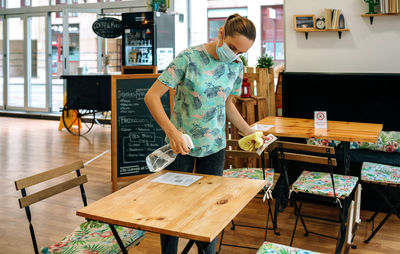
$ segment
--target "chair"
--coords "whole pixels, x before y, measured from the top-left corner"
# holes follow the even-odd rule
[[[317,252],[315,252],[297,248],[292,247],[284,245],[268,242],[264,242],[260,247],[257,252],[256,254],[270,254],[274,253],[289,254],[320,254]]]
[[[311,233],[332,238],[337,239],[336,249],[335,253],[340,253],[344,243],[345,237],[346,224],[348,213],[348,209],[358,182],[358,177],[335,174],[333,172],[333,167],[338,165],[334,157],[335,151],[333,147],[319,146],[278,141],[278,158],[283,161],[284,169],[287,173],[287,165],[286,161],[293,161],[309,163],[311,167],[328,167],[329,172],[313,171],[304,170],[293,184],[290,189],[291,196],[294,207],[296,218],[290,244],[292,247],[298,221],[300,219],[305,231],[305,237]],[[338,208],[339,212],[339,220],[302,214],[301,211],[304,199],[310,199],[325,203],[332,204]],[[304,217],[340,223],[340,229],[337,238],[331,236],[309,231],[306,226],[304,221]],[[297,201],[301,201],[298,206]]]
[[[232,225],[231,230],[235,230],[235,226],[265,229],[264,240],[265,241],[267,237],[267,230],[274,230],[275,234],[279,235],[276,224],[274,222],[272,228],[269,228],[269,219],[275,222],[271,208],[272,192],[277,179],[279,178],[279,173],[274,173],[274,168],[265,168],[265,164],[266,156],[268,159],[268,153],[264,152],[260,156],[255,152],[250,152],[241,150],[238,145],[238,140],[227,140],[226,158],[225,167],[230,167],[224,171],[223,176],[228,177],[258,179],[267,180],[267,183],[262,192],[257,195],[267,201],[268,207],[267,219],[265,228],[251,225],[237,224],[232,219]],[[261,168],[235,168],[236,163],[238,162],[237,158],[242,159],[247,159],[248,163],[254,163],[254,159],[261,163]],[[218,252],[219,253],[222,245],[252,249],[259,249],[256,248],[232,244],[223,243],[224,229],[221,234],[220,242]]]
[[[389,208],[387,215],[383,219],[378,226],[374,230],[374,223],[373,225],[371,234],[365,242],[365,243],[369,243],[376,234],[391,215],[394,214],[400,219],[400,202],[398,198],[400,194],[400,167],[369,162],[364,162],[362,166],[361,173],[361,179],[363,183],[372,185],[375,190],[381,198],[382,202],[379,207],[372,216],[367,222],[374,222],[374,220],[379,213],[382,212],[385,207]],[[397,197],[397,204],[396,202]]]
[[[144,231],[106,224],[96,221],[86,221],[79,226],[70,234],[65,237],[60,241],[50,246],[42,248],[41,252],[46,254],[51,253],[105,253],[109,254],[114,253],[118,253],[120,250],[124,253],[128,253],[125,247],[136,245],[144,238]],[[87,182],[87,175],[81,175],[80,169],[84,167],[83,161],[77,161],[72,163],[15,181],[16,189],[21,191],[22,197],[18,199],[21,208],[25,208],[26,215],[29,223],[30,232],[35,254],[39,253],[34,230],[31,220],[32,220],[29,206],[33,204],[55,195],[78,186],[80,187],[81,196],[85,207],[87,204],[86,195],[83,184]],[[67,174],[72,176],[71,179],[67,180],[31,194],[27,196],[26,188],[30,187]],[[76,177],[70,173],[76,171]]]
[[[158,70],[158,67],[156,66],[122,66],[121,69],[121,74],[157,74]]]

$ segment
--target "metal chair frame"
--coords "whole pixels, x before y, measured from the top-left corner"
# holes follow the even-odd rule
[[[276,235],[280,235],[280,234],[277,230],[277,226],[276,221],[273,215],[272,208],[271,209],[272,204],[270,199],[265,199],[267,200],[268,208],[267,218],[265,227],[262,227],[244,224],[238,224],[234,222],[234,220],[231,221],[232,227],[231,225],[231,230],[235,230],[236,227],[246,227],[251,228],[264,229],[265,231],[264,237],[264,241],[266,241],[267,235],[267,231],[269,230],[273,230]],[[258,248],[240,245],[231,244],[223,243],[223,238],[225,229],[223,229],[221,233],[221,236],[217,253],[220,253],[222,245],[226,246],[242,248],[249,249],[253,249],[258,250]],[[261,162],[261,168],[263,172],[263,180],[265,180],[265,154],[263,151],[260,156]],[[269,221],[270,217],[273,223],[273,228],[269,227]],[[264,186],[262,193],[261,191],[261,195],[265,195],[266,190]]]
[[[356,188],[353,189],[352,194],[347,197],[337,197],[334,183],[333,162],[334,161],[336,165],[336,159],[332,158],[331,147],[327,147],[325,150],[326,154],[322,156],[321,152],[314,152],[310,153],[310,151],[301,149],[296,151],[284,147],[290,145],[297,146],[293,143],[287,142],[278,142],[278,158],[280,161],[283,168],[284,174],[287,178],[288,173],[287,160],[284,156],[288,154],[288,151],[301,155],[311,155],[318,154],[320,158],[327,157],[329,172],[331,177],[331,181],[333,189],[333,197],[326,197],[313,194],[301,193],[292,192],[290,199],[294,206],[294,211],[296,218],[290,242],[290,246],[292,246],[299,217],[305,231],[305,236],[308,236],[310,233],[321,236],[336,239],[337,243],[335,253],[340,253],[343,247],[346,231],[346,225],[348,210]],[[304,198],[309,198],[317,201],[335,205],[339,212],[339,218],[336,220],[329,218],[302,214],[301,210]],[[309,218],[331,222],[340,223],[340,227],[337,238],[335,237],[308,230],[304,222],[304,218]],[[297,160],[292,158],[289,160]],[[301,153],[298,151],[304,151]],[[299,206],[297,203],[299,201]]]
[[[396,215],[400,220],[400,200],[398,203],[394,204],[392,200],[395,196],[400,194],[400,185],[396,185],[390,186],[392,185],[386,184],[384,185],[384,189],[383,193],[382,190],[378,187],[382,186],[372,183],[367,183],[372,185],[374,189],[383,200],[380,206],[370,218],[365,221],[370,222],[372,221],[372,232],[369,236],[367,240],[363,241],[368,244],[376,234],[385,223],[392,214]],[[378,225],[375,229],[374,225],[374,222],[377,215],[382,212],[386,205],[390,210]],[[394,190],[392,193],[388,193],[391,189]]]
[[[80,169],[84,167],[83,161],[78,161],[73,163],[41,173],[22,179],[15,181],[16,189],[21,191],[22,198],[19,199],[20,208],[25,208],[25,212],[29,223],[29,227],[33,246],[35,254],[39,254],[37,242],[33,226],[31,213],[29,205],[68,190],[79,185],[82,200],[84,206],[87,206],[87,199],[85,190],[83,184],[87,182],[87,175],[81,175]],[[76,177],[71,180],[62,183],[45,189],[41,191],[28,195],[27,196],[26,187],[32,186],[65,174],[73,171],[76,171]],[[110,228],[120,247],[122,253],[127,254],[127,250],[113,225],[109,224]],[[142,239],[140,238],[132,244],[135,244]]]

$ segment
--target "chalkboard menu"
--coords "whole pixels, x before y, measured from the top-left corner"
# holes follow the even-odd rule
[[[146,165],[145,159],[148,154],[165,144],[165,134],[153,118],[144,102],[144,97],[148,90],[157,79],[158,74],[139,74],[135,75],[121,75],[112,77],[112,129],[113,171],[117,170],[115,177],[119,178],[122,177],[132,176],[150,173]],[[167,92],[162,98],[162,103],[167,114],[170,112],[170,100],[169,95]]]

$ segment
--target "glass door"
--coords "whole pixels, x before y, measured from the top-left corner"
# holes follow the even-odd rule
[[[68,35],[69,45],[69,67],[68,74],[78,74],[78,68],[83,67],[85,73],[96,73],[101,71],[101,38],[99,37],[93,32],[92,27],[93,23],[98,19],[98,14],[101,10],[92,10],[91,12],[87,10],[68,9],[68,22],[69,30],[68,28],[69,37]]]
[[[51,95],[52,111],[59,112],[64,105],[63,84],[62,76],[66,67],[66,63],[64,61],[64,50],[63,43],[64,27],[68,27],[68,25],[63,26],[63,12],[51,12],[51,33],[50,37],[51,51],[51,89]]]
[[[8,64],[7,62],[8,67],[7,104],[6,106],[9,108],[24,108],[25,92],[25,66],[24,62],[25,56],[25,45],[24,40],[25,38],[24,33],[25,23],[23,17],[7,17],[6,20],[7,24],[8,46]]]
[[[151,65],[153,65],[153,58],[152,60],[153,52],[153,41],[154,35],[153,26],[136,26],[124,29],[124,50],[125,54],[124,58],[124,62],[126,66]]]
[[[4,61],[6,68],[1,68],[1,73],[0,82],[3,83],[3,70],[5,70],[6,86],[2,85],[1,92],[6,94],[2,96],[1,104],[7,109],[14,109],[28,111],[48,111],[48,65],[47,58],[48,54],[47,43],[48,26],[49,22],[46,14],[38,15],[10,16],[6,16],[4,20],[7,24],[0,27],[6,29],[6,43],[0,45],[6,46],[1,48],[1,57],[6,56],[6,61]],[[2,59],[0,59],[0,63],[3,63]]]
[[[101,40],[92,30],[92,24],[98,17],[99,10],[77,9],[71,9],[67,8],[62,12],[56,12],[51,14],[52,25],[51,26],[51,52],[52,94],[53,111],[57,111],[64,106],[66,96],[64,91],[62,75],[78,75],[78,68],[82,68],[84,74],[101,72]]]
[[[0,17],[0,30],[6,30],[4,34],[0,31],[0,36],[4,36],[6,43],[2,44],[4,38],[0,37],[0,65],[3,65],[3,56],[5,68],[0,68],[0,108],[29,111],[47,111],[60,112],[66,99],[64,85],[64,81],[60,76],[78,74],[79,67],[83,68],[85,73],[97,73],[102,70],[101,51],[101,40],[92,30],[92,24],[98,17],[100,10],[84,9],[65,9],[61,12],[56,12],[46,14],[6,15],[3,21]],[[4,83],[3,80],[3,69],[4,71]]]
[[[48,57],[48,29],[48,15],[41,15],[39,16],[27,16],[27,90],[26,95],[27,99],[27,105],[26,110],[43,111],[48,111],[49,105],[49,88],[52,88],[46,84],[49,84]]]
[[[0,109],[3,109],[4,107],[4,83],[5,85],[4,78],[3,70],[4,66],[4,56],[3,58],[4,53],[4,49],[3,42],[4,44],[3,31],[4,20],[1,16],[0,18]]]

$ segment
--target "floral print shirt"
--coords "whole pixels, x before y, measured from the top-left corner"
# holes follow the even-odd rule
[[[175,89],[175,98],[173,111],[170,120],[178,130],[189,135],[192,139],[195,149],[188,154],[195,157],[203,157],[217,152],[226,147],[225,126],[225,101],[230,94],[235,95],[240,95],[243,72],[243,65],[241,61],[233,62],[228,64],[215,59],[207,52],[204,45],[189,48],[183,51],[172,61],[164,72],[159,76],[158,80],[167,86]]]

